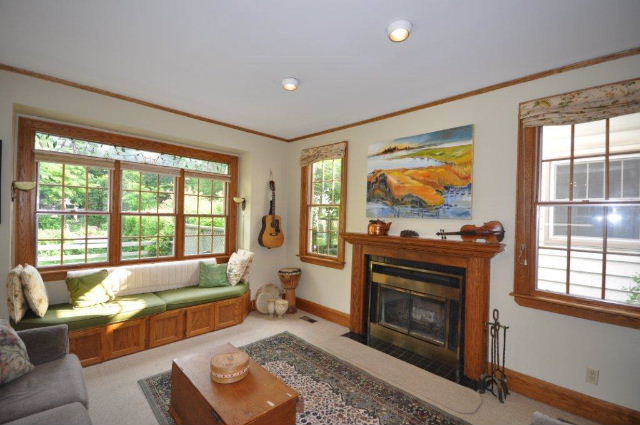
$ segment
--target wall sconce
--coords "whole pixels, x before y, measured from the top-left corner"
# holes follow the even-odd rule
[[[246,198],[242,197],[233,197],[233,201],[241,206],[241,210],[244,211],[246,207]]]
[[[12,196],[11,198],[12,202],[15,201],[16,196],[16,192],[17,190],[24,191],[29,191],[33,190],[36,186],[36,182],[30,181],[13,181],[11,186],[12,190]]]

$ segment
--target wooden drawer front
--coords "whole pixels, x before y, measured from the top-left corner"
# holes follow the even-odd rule
[[[215,316],[216,324],[215,329],[219,329],[230,326],[236,325],[242,321],[242,297],[221,301],[215,302]]]
[[[215,305],[213,303],[202,305],[186,308],[186,336],[189,337],[213,331],[215,328]]]
[[[92,328],[69,332],[69,342],[70,352],[78,356],[83,367],[99,363],[105,360],[104,352],[106,347],[105,334],[105,327],[99,327],[97,328]]]
[[[109,325],[106,326],[107,345],[108,349],[107,358],[114,358],[144,350],[146,339],[146,319],[137,319]]]
[[[179,309],[151,316],[149,320],[149,347],[154,347],[174,342],[183,339],[185,336],[185,309]]]

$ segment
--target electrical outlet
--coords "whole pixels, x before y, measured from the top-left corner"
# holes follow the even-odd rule
[[[586,373],[586,382],[591,384],[596,385],[598,384],[599,376],[599,370],[588,367],[587,366]]]

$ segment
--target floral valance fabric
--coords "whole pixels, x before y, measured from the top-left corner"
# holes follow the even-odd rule
[[[310,148],[302,150],[300,161],[301,166],[305,166],[321,160],[341,158],[346,155],[347,141],[333,144]]]
[[[532,127],[546,125],[560,125],[575,124],[592,121],[633,113],[640,112],[640,78],[576,91],[569,93],[538,99],[520,104],[520,116],[525,127]]]

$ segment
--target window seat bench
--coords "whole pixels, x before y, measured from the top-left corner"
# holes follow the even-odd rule
[[[29,312],[18,324],[12,323],[13,327],[19,330],[62,324],[67,324],[69,328],[70,351],[78,356],[83,366],[95,364],[111,359],[241,323],[250,311],[250,293],[248,284],[240,283],[238,285],[212,288],[203,288],[196,286],[188,286],[154,292],[117,296],[113,301],[84,308],[75,308],[69,303],[51,305],[44,317],[40,318]]]

